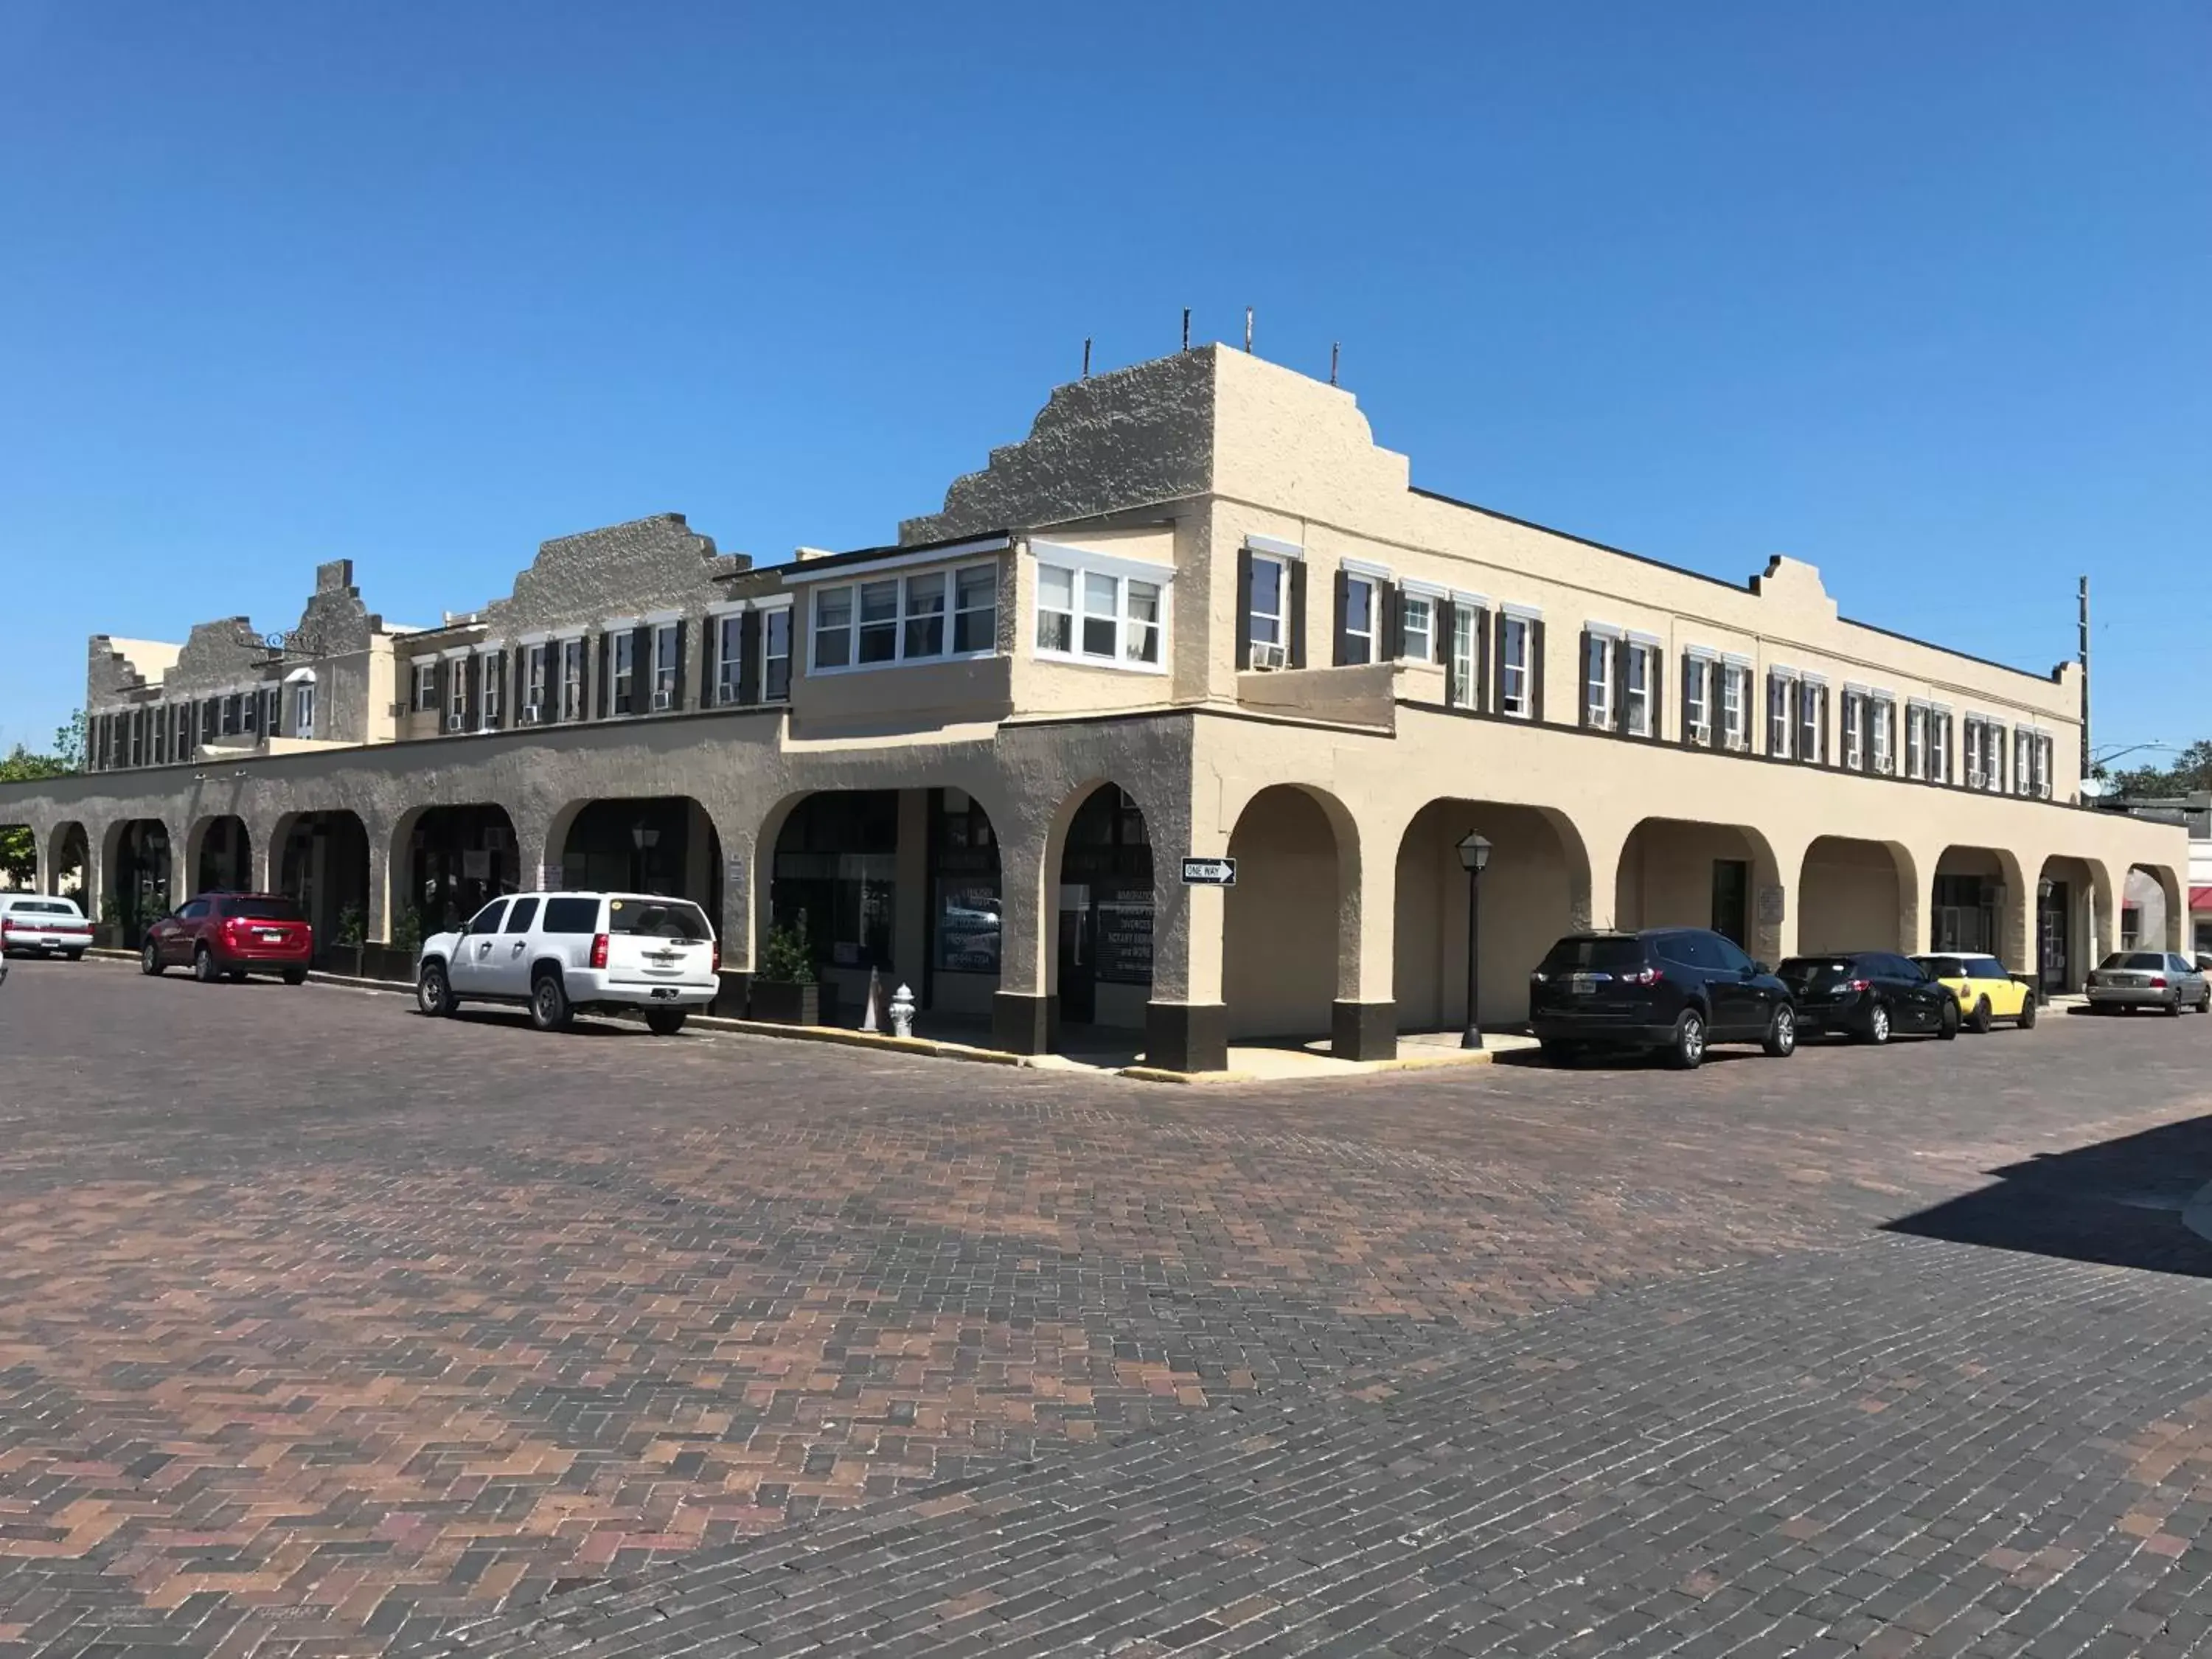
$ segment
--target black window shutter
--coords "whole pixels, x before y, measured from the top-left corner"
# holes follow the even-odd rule
[[[1490,672],[1486,681],[1490,707],[1493,712],[1503,712],[1504,706],[1503,684],[1503,676],[1505,654],[1504,635],[1507,619],[1502,611],[1495,617],[1492,633],[1493,642]]]
[[[1528,623],[1532,718],[1540,720],[1545,717],[1546,663],[1545,635],[1546,624],[1539,618]]]
[[[449,711],[451,659],[440,656],[434,667],[433,681],[434,695],[434,711],[436,720],[437,729],[443,732]]]
[[[1474,647],[1474,684],[1471,706],[1495,710],[1496,701],[1492,690],[1492,637],[1487,613],[1479,608],[1473,611],[1472,629]]]
[[[1628,729],[1626,722],[1628,643],[1624,636],[1613,641],[1610,647],[1612,687],[1609,712],[1612,730],[1625,733]]]
[[[673,708],[680,709],[685,707],[688,682],[687,668],[688,623],[687,619],[679,619],[675,625],[675,679],[672,703]]]
[[[1346,665],[1350,660],[1350,641],[1346,629],[1350,577],[1340,568],[1334,577],[1334,632],[1333,662],[1334,665]]]
[[[635,714],[647,712],[651,708],[650,690],[653,684],[652,655],[653,628],[641,623],[633,629],[631,687],[629,712]]]
[[[511,724],[520,726],[527,696],[528,665],[532,647],[520,645],[510,652],[508,680],[510,687],[507,702],[514,712]]]
[[[612,657],[611,635],[602,632],[599,637],[599,695],[597,699],[602,718],[610,718],[615,712],[613,682],[611,671]]]
[[[456,660],[455,666],[462,676],[465,708],[465,728],[476,729],[482,725],[480,664],[480,654],[473,653]]]
[[[1378,581],[1376,585],[1376,603],[1381,613],[1377,630],[1378,661],[1395,662],[1403,656],[1404,649],[1402,596],[1396,584]]]
[[[1437,600],[1432,606],[1431,635],[1432,648],[1439,648],[1445,670],[1445,702],[1448,706],[1455,706],[1460,697],[1460,670],[1454,644],[1457,608],[1451,600]]]
[[[739,667],[738,696],[740,702],[747,705],[758,703],[762,699],[763,615],[757,610],[747,610],[742,615],[739,629]]]
[[[1692,677],[1697,671],[1695,659],[1685,653],[1680,699],[1680,742],[1685,746],[1693,746],[1695,742],[1689,693]],[[1711,708],[1711,688],[1709,682],[1707,689],[1708,709]]]
[[[1860,701],[1860,721],[1861,737],[1859,769],[1863,774],[1871,774],[1874,749],[1873,722],[1877,710],[1871,699],[1862,697]]]
[[[1254,555],[1250,548],[1239,549],[1237,564],[1236,666],[1239,672],[1249,670],[1251,665],[1251,613],[1254,579]]]
[[[1303,559],[1290,562],[1288,575],[1290,592],[1286,660],[1290,668],[1301,669],[1307,665],[1306,629],[1307,569]]]
[[[1576,670],[1578,717],[1577,724],[1587,730],[1591,725],[1590,697],[1587,683],[1589,651],[1592,635],[1585,629],[1580,635],[1577,660]]]
[[[1663,675],[1664,660],[1662,650],[1656,646],[1646,650],[1649,681],[1647,690],[1647,706],[1650,711],[1649,740],[1656,742],[1663,739]]]

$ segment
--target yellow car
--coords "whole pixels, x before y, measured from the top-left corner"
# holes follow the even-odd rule
[[[1986,1033],[1996,1019],[2012,1019],[2021,1029],[2031,1029],[2036,1023],[2039,999],[2031,988],[2013,977],[1996,958],[1981,955],[1933,954],[1915,956],[1913,960],[1954,994],[1966,1024],[1976,1032]]]

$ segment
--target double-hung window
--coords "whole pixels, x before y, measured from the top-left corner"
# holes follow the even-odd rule
[[[548,645],[541,642],[526,647],[524,662],[524,691],[525,719],[534,721],[543,720],[546,714],[548,678]]]
[[[1164,582],[1115,567],[1089,567],[1039,561],[1035,647],[1037,656],[1135,669],[1154,669],[1163,663]]]
[[[1877,696],[1869,701],[1868,717],[1871,750],[1872,770],[1878,775],[1889,775],[1894,771],[1893,746],[1894,743],[1895,707],[1893,701],[1888,697]]]
[[[479,653],[476,660],[479,678],[479,723],[487,727],[496,726],[501,718],[502,698],[501,694],[505,659],[505,652],[495,650]]]
[[[468,661],[464,656],[448,659],[447,665],[447,710],[449,725],[465,722],[468,701]]]
[[[1436,613],[1434,599],[1427,595],[1404,592],[1400,599],[1400,659],[1406,661],[1429,662],[1435,660]]]
[[[857,589],[858,632],[854,662],[861,665],[896,662],[900,653],[900,584],[896,578],[860,583]]]
[[[240,735],[241,730],[242,699],[239,693],[229,693],[222,698],[221,733],[224,736]]]
[[[413,696],[411,701],[412,708],[418,713],[434,712],[437,705],[436,677],[436,662],[434,659],[416,659],[413,664]]]
[[[2051,799],[2053,793],[2054,740],[2050,735],[2038,733],[2033,739],[2033,753],[2034,769],[2034,784],[2031,793],[2038,799]]]
[[[2015,727],[2013,731],[2013,769],[2014,793],[2023,797],[2035,793],[2034,765],[2033,758],[2033,734],[2027,727]]]
[[[820,587],[813,593],[813,667],[817,672],[988,654],[996,649],[996,563]],[[781,607],[763,611],[763,668],[780,658],[787,689],[789,617]],[[767,649],[770,628],[778,629],[777,652]],[[1041,615],[1048,601],[1040,596]]]
[[[619,626],[605,636],[610,641],[610,674],[609,696],[605,703],[609,714],[635,712],[633,694],[636,678],[635,628]]]
[[[1791,695],[1796,681],[1789,671],[1769,669],[1767,679],[1767,729],[1766,752],[1770,757],[1787,758],[1793,754],[1794,716]]]
[[[1713,733],[1712,677],[1718,665],[1710,657],[1694,653],[1686,655],[1683,661],[1683,738],[1692,747],[1711,747]]]
[[[1951,764],[1953,716],[1941,707],[1932,707],[1928,714],[1929,746],[1927,775],[1930,781],[1946,785],[1951,781]]]
[[[997,602],[999,568],[994,564],[964,567],[952,573],[954,605],[952,652],[959,655],[978,655],[994,652],[997,647]]]
[[[1925,706],[1916,702],[1908,702],[1905,727],[1905,776],[1910,781],[1923,781],[1928,777],[1928,729],[1930,715]]]
[[[293,689],[293,735],[301,739],[313,739],[315,735],[316,705],[316,682],[312,678],[304,678],[295,683]]]
[[[1796,755],[1799,760],[1819,766],[1826,763],[1827,688],[1824,681],[1811,676],[1800,676],[1797,692],[1797,720]]]
[[[710,619],[715,665],[714,701],[718,707],[738,704],[742,696],[742,648],[744,614],[738,611],[729,611]]]
[[[1498,712],[1511,718],[1528,719],[1534,717],[1534,623],[1532,618],[1508,612],[1501,614],[1498,628]]]
[[[677,705],[681,652],[681,625],[674,621],[654,624],[653,631],[652,696],[650,706],[653,710],[670,710]]]
[[[1613,678],[1616,635],[1594,628],[1583,633],[1583,726],[1593,730],[1610,730],[1613,725],[1615,708],[1615,690]]]
[[[854,618],[854,589],[848,585],[817,589],[813,599],[814,638],[812,665],[817,672],[849,666],[853,661],[852,629]]]
[[[1656,724],[1654,703],[1654,686],[1657,646],[1644,640],[1632,638],[1626,641],[1622,653],[1621,728],[1627,735],[1646,738],[1656,734]]]
[[[1845,690],[1842,704],[1843,740],[1843,764],[1848,770],[1865,770],[1867,747],[1867,696],[1862,691]]]
[[[1749,753],[1752,741],[1749,726],[1752,668],[1749,664],[1724,661],[1721,668],[1721,696],[1724,747],[1730,751]]]
[[[240,694],[240,731],[242,735],[252,736],[258,732],[260,724],[261,693],[258,690]]]
[[[1250,590],[1248,602],[1247,631],[1257,659],[1273,665],[1279,650],[1282,664],[1287,665],[1289,598],[1291,581],[1286,560],[1255,554],[1250,557]]]

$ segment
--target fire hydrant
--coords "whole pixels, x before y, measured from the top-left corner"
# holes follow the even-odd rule
[[[902,982],[896,988],[890,1001],[889,1012],[894,1036],[900,1038],[911,1038],[915,1005],[913,991],[907,984]]]

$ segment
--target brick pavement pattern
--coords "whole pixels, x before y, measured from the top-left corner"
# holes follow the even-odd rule
[[[1186,1091],[701,1034],[667,1042],[612,1024],[546,1039],[501,1016],[428,1023],[396,999],[313,988],[195,986],[88,963],[25,965],[0,993],[0,1653],[368,1654],[456,1642],[473,1651],[987,1652],[2191,1652],[2206,1636],[2203,1523],[2212,1514],[2212,1340],[2203,1335],[2212,1249],[2180,1226],[2180,1206],[2212,1173],[2203,1070],[2212,1022],[2061,1020],[1978,1041],[1720,1060],[1691,1077],[1633,1067],[1416,1073],[1259,1091]]]

